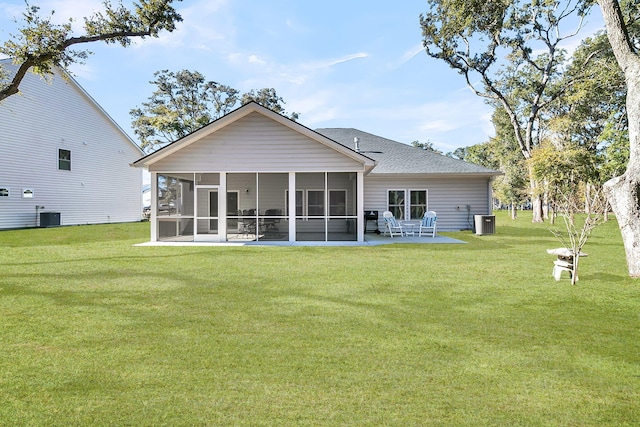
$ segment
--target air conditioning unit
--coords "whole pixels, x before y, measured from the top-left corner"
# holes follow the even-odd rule
[[[52,227],[61,225],[60,212],[40,212],[40,227]]]
[[[475,230],[475,234],[480,235],[495,234],[495,215],[474,215]]]

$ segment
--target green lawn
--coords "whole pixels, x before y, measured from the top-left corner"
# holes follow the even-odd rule
[[[469,243],[462,245],[387,245],[376,247],[136,247],[132,244],[148,240],[149,223],[0,231],[0,426],[202,426],[206,425],[287,426],[323,425],[382,426],[640,426],[640,282],[627,277],[622,242],[614,221],[598,228],[585,248],[577,287],[551,277],[553,259],[545,249],[560,246],[545,225],[532,225],[526,212],[515,223],[499,212],[495,235],[475,236],[469,232],[442,233]]]

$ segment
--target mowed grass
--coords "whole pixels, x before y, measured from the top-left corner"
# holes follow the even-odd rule
[[[534,226],[526,212],[515,222],[498,212],[496,235],[476,236],[470,232],[442,233],[467,242],[463,245],[388,245],[376,247],[137,247],[132,245],[148,240],[149,223],[70,227],[0,232],[0,426],[211,426],[364,426],[635,426],[640,424],[640,281],[628,279],[622,243],[615,220],[596,229],[585,249],[578,286],[551,278],[552,258],[545,249],[559,246],[546,224]]]

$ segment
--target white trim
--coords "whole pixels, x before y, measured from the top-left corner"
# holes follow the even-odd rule
[[[357,211],[356,209],[357,217],[357,242],[364,242],[365,219],[364,218],[364,172],[358,172],[357,175]]]
[[[296,172],[289,172],[289,178],[288,201],[288,212],[287,212],[289,228],[289,242],[296,242],[296,197],[297,193],[296,186]]]
[[[157,198],[158,194],[158,172],[151,172],[151,203],[150,218],[151,228],[150,226],[151,240],[153,242],[158,242],[158,229],[157,214],[158,202]]]

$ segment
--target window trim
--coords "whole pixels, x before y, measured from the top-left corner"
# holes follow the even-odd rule
[[[58,170],[71,171],[71,150],[66,149],[62,148],[58,148]],[[68,153],[68,159],[64,158],[63,158],[62,154],[64,153]],[[68,165],[68,169],[67,167],[61,167],[64,165]]]
[[[391,209],[390,200],[390,192],[404,192],[404,199],[401,204],[394,204],[393,207],[401,207],[402,216],[397,218],[398,220],[415,221],[422,219],[420,218],[411,218],[411,211],[413,206],[411,202],[411,196],[413,192],[424,192],[426,197],[425,212],[429,211],[429,190],[426,188],[388,188],[386,191],[386,199],[387,197],[386,210],[393,212],[395,211]]]

